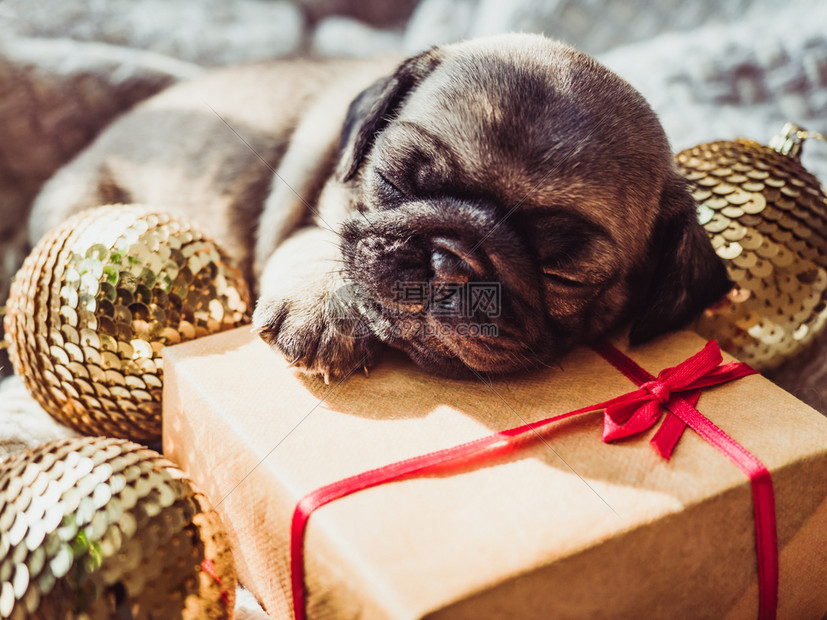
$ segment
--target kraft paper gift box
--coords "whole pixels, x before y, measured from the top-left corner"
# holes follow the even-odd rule
[[[309,519],[302,551],[307,618],[478,619],[501,618],[756,618],[759,602],[755,527],[750,481],[725,457],[688,428],[667,462],[648,443],[654,431],[609,445],[601,441],[602,413],[593,412],[555,424],[542,438],[511,455],[360,491],[319,508]],[[360,373],[330,385],[298,373],[245,328],[165,349],[164,450],[211,496],[229,529],[241,582],[255,594],[274,618],[291,618],[290,559],[291,518],[298,501],[317,488],[358,473],[599,402],[636,389],[630,381],[589,348],[578,349],[552,369],[482,381],[444,379],[424,372],[395,351],[385,354],[368,379]],[[827,608],[827,419],[757,374],[704,390],[696,408],[759,459],[772,474],[777,524],[778,618],[821,618]],[[681,363],[705,344],[691,332],[678,332],[626,353],[652,374]]]

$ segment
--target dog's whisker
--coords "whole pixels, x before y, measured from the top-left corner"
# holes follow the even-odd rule
[[[329,226],[329,225],[325,224],[324,226],[320,226],[322,229],[334,234],[335,235],[340,238],[345,239],[344,238],[343,234]]]
[[[331,244],[337,247],[337,248],[341,248],[342,247],[340,242],[329,239],[324,239],[323,241],[327,243]],[[343,237],[340,234],[339,237]]]
[[[360,210],[358,210],[359,213],[368,225],[368,226],[374,234],[378,234],[376,230],[374,229],[373,225],[368,219],[365,214],[365,213]]]
[[[549,369],[561,368],[558,363],[552,364],[546,363],[540,355],[536,353],[532,347],[528,346],[529,349],[534,357],[533,359],[526,355],[521,353],[521,355],[527,363],[527,366],[531,366],[537,364]]]

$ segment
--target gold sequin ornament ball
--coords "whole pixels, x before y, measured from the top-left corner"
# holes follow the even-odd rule
[[[705,228],[718,255],[725,261],[734,286],[723,302],[707,310],[694,326],[703,337],[717,339],[722,348],[759,370],[770,370],[802,350],[824,329],[827,313],[827,200],[817,179],[803,168],[799,160],[803,139],[814,136],[789,123],[769,147],[747,139],[703,144],[683,151],[676,156],[679,167],[692,184],[700,222]]]
[[[185,619],[232,618],[236,581],[232,556],[221,521],[202,493],[195,491],[183,474],[158,453],[122,439],[88,437],[50,442],[7,459],[0,466],[0,618],[17,620],[36,619],[180,618]]]
[[[5,330],[14,369],[43,408],[60,421],[86,434],[111,436],[146,442],[158,440],[161,434],[162,348],[249,322],[250,295],[243,276],[216,244],[183,219],[135,205],[109,205],[78,214],[44,237],[32,251],[15,277],[6,307]]]

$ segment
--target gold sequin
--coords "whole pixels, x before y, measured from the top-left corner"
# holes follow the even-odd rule
[[[0,617],[13,619],[72,618],[93,620],[123,617],[138,618],[227,619],[232,617],[236,580],[231,552],[223,525],[203,494],[196,491],[180,471],[156,452],[120,439],[86,437],[50,442],[5,460],[0,468]],[[201,580],[205,565],[214,577]],[[134,471],[131,481],[124,475],[128,469]]]
[[[38,402],[56,418],[82,432],[145,441],[159,440],[161,431],[160,402],[162,372],[161,353],[164,346],[249,323],[250,297],[244,278],[215,244],[186,222],[136,205],[104,206],[78,215],[45,237],[32,252],[16,276],[7,305],[5,328],[14,367]],[[142,381],[142,386],[154,385],[152,390],[124,388],[126,375],[157,376],[157,382]]]
[[[708,232],[717,254],[727,262],[729,276],[736,284],[724,302],[706,311],[694,326],[704,337],[717,339],[723,348],[760,370],[771,369],[799,352],[819,335],[827,322],[827,297],[824,293],[827,282],[827,200],[818,181],[803,168],[798,160],[750,140],[740,139],[699,145],[676,155],[679,167],[693,186],[693,195],[698,203],[699,220]]]

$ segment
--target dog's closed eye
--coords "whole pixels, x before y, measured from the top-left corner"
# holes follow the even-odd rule
[[[405,196],[405,192],[393,181],[391,179],[391,173],[386,172],[376,168],[375,172],[380,183],[382,185],[386,188],[402,196]]]
[[[553,266],[543,266],[542,271],[546,281],[554,285],[573,290],[580,289],[587,287],[587,283],[572,276],[568,271],[562,272],[557,268]]]
[[[402,201],[410,198],[409,193],[402,189],[400,182],[393,180],[393,174],[376,168],[374,171],[375,175],[377,190],[382,201],[386,204],[392,206]]]
[[[564,292],[574,293],[585,292],[601,287],[615,275],[616,264],[612,242],[607,232],[598,225],[566,210],[561,209],[552,215],[528,218],[521,223],[526,235],[540,259],[540,265],[545,281],[550,285]]]

